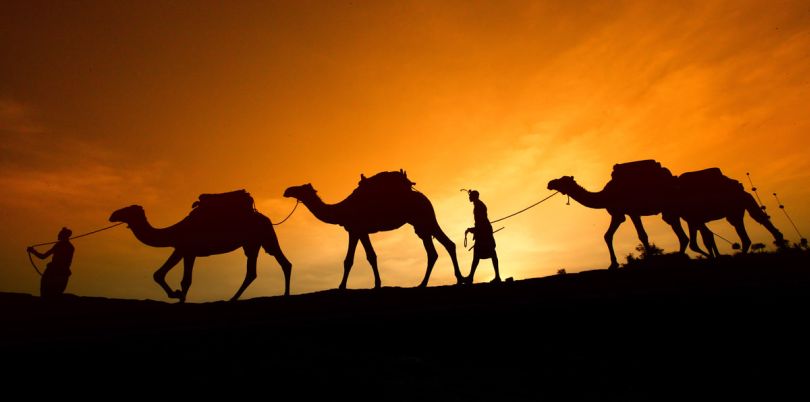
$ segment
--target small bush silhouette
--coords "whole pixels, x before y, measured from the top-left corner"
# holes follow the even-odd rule
[[[689,257],[684,254],[675,252],[671,253],[666,253],[654,244],[650,244],[649,249],[645,249],[641,243],[634,248],[640,253],[637,258],[635,254],[631,253],[627,255],[627,262],[623,267],[664,267],[677,265],[689,260]]]
[[[559,269],[557,272],[558,275],[565,275],[567,273],[565,269]]]
[[[663,255],[664,253],[662,249],[658,247],[652,242],[647,250],[642,244],[638,244],[634,249],[639,252],[639,256],[637,259],[633,253],[630,253],[627,257],[629,263],[632,260],[639,260],[639,261]]]

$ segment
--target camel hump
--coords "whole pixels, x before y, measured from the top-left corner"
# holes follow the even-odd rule
[[[685,172],[678,177],[679,184],[683,187],[691,189],[717,190],[722,189],[732,189],[736,190],[740,189],[744,190],[742,183],[738,181],[725,176],[719,168],[715,167],[698,171],[690,172]]]
[[[407,178],[407,173],[403,170],[398,171],[387,171],[378,173],[370,177],[366,177],[361,174],[361,178],[358,189],[365,189],[377,191],[397,191],[406,190],[410,191],[412,187],[416,183]]]
[[[205,194],[201,194],[198,201],[195,201],[192,206],[195,210],[229,211],[236,212],[255,212],[254,199],[245,189],[238,190],[224,193]]]
[[[650,159],[617,164],[614,165],[611,175],[612,180],[617,184],[636,185],[644,183],[654,186],[665,182],[674,178],[670,171],[658,162]]]

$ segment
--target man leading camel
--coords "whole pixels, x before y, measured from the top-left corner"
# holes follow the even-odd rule
[[[41,259],[47,258],[53,254],[51,262],[47,265],[46,269],[42,275],[40,290],[40,297],[49,299],[56,298],[62,295],[66,288],[71,273],[70,268],[74,252],[74,247],[69,240],[72,233],[70,229],[63,227],[58,234],[58,240],[53,247],[44,253],[40,253],[32,247],[28,247],[27,251],[32,254]]]
[[[467,233],[473,233],[475,242],[474,249],[473,260],[470,273],[467,279],[467,283],[472,284],[474,279],[474,275],[480,259],[484,259],[491,258],[495,273],[495,277],[492,282],[501,282],[495,243],[492,226],[488,219],[487,208],[485,204],[479,199],[479,192],[471,189],[468,193],[470,202],[474,203],[474,227],[468,228],[465,232],[465,238]]]

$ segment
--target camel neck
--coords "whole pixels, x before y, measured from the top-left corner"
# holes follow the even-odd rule
[[[339,204],[327,204],[320,199],[317,195],[315,195],[304,200],[301,200],[308,209],[320,220],[326,223],[333,224],[341,224],[342,220],[340,219],[341,215]]]
[[[159,229],[154,228],[145,218],[141,221],[129,223],[129,226],[136,238],[143,243],[152,247],[169,247],[173,246],[172,239],[172,227]]]
[[[600,209],[607,208],[607,203],[604,196],[604,190],[597,192],[591,192],[585,189],[581,186],[575,183],[571,190],[568,193],[569,196],[587,208]]]

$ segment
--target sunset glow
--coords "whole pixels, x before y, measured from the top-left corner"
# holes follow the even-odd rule
[[[24,253],[27,245],[54,240],[62,225],[79,234],[107,226],[111,211],[133,204],[142,205],[154,227],[170,226],[185,217],[199,194],[245,189],[255,198],[257,209],[275,222],[285,217],[296,203],[281,195],[288,186],[311,183],[327,203],[339,202],[355,188],[361,175],[402,168],[432,202],[443,229],[457,245],[462,274],[468,274],[473,254],[462,247],[464,230],[472,225],[472,205],[460,188],[478,189],[492,219],[508,215],[549,195],[548,180],[571,174],[587,189],[597,192],[608,182],[613,163],[655,158],[675,174],[716,166],[751,189],[745,174],[749,172],[774,223],[792,243],[800,239],[771,194],[777,192],[798,229],[810,234],[810,112],[810,5],[805,1],[589,2],[585,1],[495,2],[294,2],[258,3],[64,2],[13,2],[0,15],[0,208],[0,291],[38,293],[39,279]],[[559,195],[525,213],[495,225],[502,277],[520,279],[608,267],[609,259],[603,238],[610,216]],[[122,227],[72,242],[76,247],[68,293],[90,296],[167,300],[151,276],[172,250],[147,247]],[[341,227],[320,222],[306,208],[299,208],[288,222],[276,227],[281,246],[293,265],[291,293],[300,294],[338,287],[348,235]],[[410,226],[372,235],[384,286],[415,287],[424,275],[426,258],[420,239]],[[245,255],[239,251],[197,259],[189,302],[229,299],[245,277]],[[261,253],[257,279],[242,298],[283,294],[282,273],[274,258]],[[658,216],[643,218],[652,242],[667,251],[677,250],[677,238]],[[348,287],[372,288],[374,277],[359,247]],[[455,284],[450,258],[440,249],[430,286]],[[620,228],[614,243],[621,262],[639,242],[629,221]],[[747,217],[746,225],[753,241],[773,245],[765,229]],[[726,240],[739,241],[732,227],[723,220],[709,226]],[[478,282],[492,279],[492,262],[483,260],[476,274]],[[179,287],[180,266],[169,275],[170,284]],[[721,253],[732,254],[731,245],[718,240]]]

